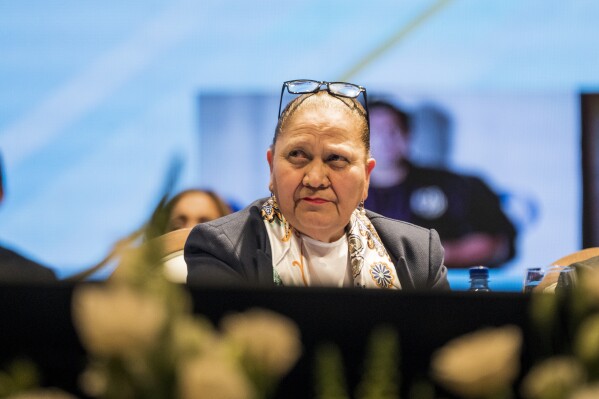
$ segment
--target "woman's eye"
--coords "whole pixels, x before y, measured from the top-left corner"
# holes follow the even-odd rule
[[[300,150],[293,150],[288,154],[292,157],[296,157],[305,156],[305,154]]]
[[[168,229],[169,232],[172,231],[178,230],[184,227],[185,225],[185,221],[178,218],[175,220],[173,220],[169,222]]]
[[[293,150],[289,152],[288,157],[291,161],[300,161],[307,160],[308,158],[308,156],[304,151],[300,150]]]
[[[348,159],[340,155],[335,154],[328,157],[327,161],[333,165],[335,167],[342,167],[348,164],[349,163]]]

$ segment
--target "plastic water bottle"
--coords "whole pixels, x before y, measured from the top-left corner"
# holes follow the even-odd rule
[[[489,271],[487,267],[483,266],[477,266],[469,268],[470,286],[469,291],[482,292],[489,292],[491,291],[488,285],[489,277]]]

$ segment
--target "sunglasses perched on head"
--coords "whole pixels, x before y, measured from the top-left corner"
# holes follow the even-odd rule
[[[362,104],[366,111],[366,117],[368,121],[367,99],[366,90],[364,87],[350,83],[344,82],[330,82],[301,79],[299,80],[284,81],[281,92],[278,117],[280,118],[283,107],[283,98],[286,91],[291,94],[298,95],[318,92],[322,90],[327,90],[328,93],[335,96],[350,98],[358,98],[362,93],[364,102]]]

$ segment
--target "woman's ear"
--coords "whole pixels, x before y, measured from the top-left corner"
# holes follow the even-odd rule
[[[273,152],[272,147],[269,147],[266,153],[267,161],[269,165],[270,172],[272,173],[273,167]]]
[[[269,147],[266,153],[267,161],[269,165],[270,172],[269,185],[269,191],[272,192],[274,191],[274,187],[273,182],[274,179],[273,174],[273,166],[274,152],[272,148],[273,147]]]
[[[368,160],[367,158],[366,169],[367,179],[369,179],[372,172],[372,171],[376,165],[376,160],[373,158],[369,158]]]
[[[363,200],[366,200],[368,193],[370,177],[371,174],[376,165],[376,160],[373,158],[369,158],[366,162],[366,174],[365,183],[364,187]]]

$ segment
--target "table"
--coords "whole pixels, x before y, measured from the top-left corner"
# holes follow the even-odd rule
[[[452,338],[485,326],[518,325],[524,330],[525,345],[522,359],[525,370],[535,343],[530,330],[527,313],[530,296],[517,293],[423,292],[398,292],[375,290],[318,288],[281,288],[206,287],[202,288],[189,288],[193,301],[195,312],[203,314],[215,322],[228,312],[245,310],[252,307],[263,307],[291,317],[301,329],[304,355],[293,370],[281,382],[277,396],[283,398],[304,398],[312,396],[311,369],[315,348],[326,341],[336,343],[343,353],[349,384],[354,386],[360,376],[365,344],[373,327],[384,324],[395,327],[400,335],[402,382],[404,388],[417,379],[427,375],[430,355]],[[0,285],[0,361],[3,365],[19,356],[31,359],[41,368],[45,384],[62,388],[83,397],[77,386],[77,377],[86,363],[86,356],[71,322],[70,302],[74,284],[59,283],[55,285]]]

